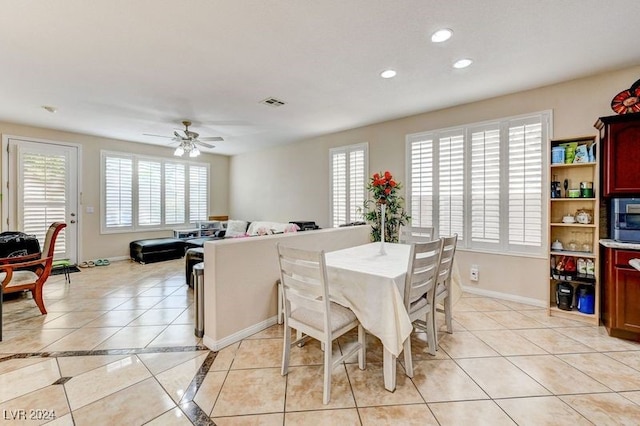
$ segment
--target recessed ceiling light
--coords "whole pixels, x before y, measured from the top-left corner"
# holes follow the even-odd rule
[[[395,77],[397,73],[395,72],[397,71],[389,69],[384,71],[380,74],[381,77],[386,79]]]
[[[43,109],[51,113],[54,113],[58,110],[55,107],[51,106],[42,106]]]
[[[473,61],[470,59],[468,59],[464,58],[466,59],[461,59],[457,61],[453,64],[453,67],[459,69],[465,68],[471,65]]]
[[[453,31],[445,28],[446,29],[442,29],[438,30],[432,34],[431,39],[432,42],[437,43],[443,42],[452,37]]]

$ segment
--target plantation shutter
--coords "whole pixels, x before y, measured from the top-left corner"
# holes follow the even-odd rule
[[[471,176],[470,180],[471,192],[471,238],[472,242],[489,243],[500,243],[500,128],[496,124],[494,129],[471,130]]]
[[[208,219],[208,169],[204,166],[189,165],[189,220],[192,224],[194,222]]]
[[[367,143],[330,149],[330,164],[331,220],[332,227],[337,227],[343,224],[363,220],[362,208],[366,199],[367,165]]]
[[[164,163],[164,175],[165,189],[164,193],[165,219],[165,224],[181,224],[185,223],[186,194],[185,189],[185,165],[178,163]]]
[[[133,162],[132,158],[113,156],[104,156],[103,168],[104,185],[104,223],[106,228],[120,228],[120,229],[133,227],[133,216],[132,212],[133,202]]]
[[[542,243],[542,204],[543,200],[542,185],[542,149],[543,143],[542,124],[539,116],[536,120],[514,120],[510,122],[508,131],[509,137],[508,177],[509,199],[508,207],[509,235],[508,240],[510,245],[518,245],[539,247]]]
[[[21,212],[23,227],[22,231],[28,234],[35,235],[41,245],[44,243],[46,232],[49,226],[54,222],[65,222],[66,216],[66,197],[67,177],[66,171],[67,159],[65,155],[28,152],[20,152],[20,179],[22,183],[23,195]],[[55,254],[66,253],[65,233],[61,232],[58,237],[55,247]]]
[[[156,225],[160,225],[162,221],[161,186],[161,163],[156,161],[140,160],[138,163],[138,225],[145,226]]]
[[[417,140],[410,141],[410,165],[409,192],[411,223],[414,226],[429,227],[433,226],[433,189],[434,185],[433,178],[433,138],[420,136],[416,138]]]
[[[464,137],[462,133],[458,133],[450,136],[443,136],[439,138],[439,154],[438,158],[439,174],[439,187],[438,200],[439,204],[438,231],[440,236],[447,236],[457,233],[459,239],[463,239],[464,219],[464,143]]]
[[[359,209],[363,206],[365,199],[365,183],[366,179],[365,162],[365,155],[364,148],[350,151],[349,160],[349,222],[361,221],[363,217],[362,213]]]
[[[332,226],[337,227],[341,224],[347,223],[347,154],[345,150],[334,152],[333,151],[331,161],[331,175],[332,183],[331,187],[332,195]]]

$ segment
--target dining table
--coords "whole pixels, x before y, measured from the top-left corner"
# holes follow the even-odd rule
[[[384,386],[389,391],[394,391],[396,386],[396,359],[402,351],[405,340],[410,337],[413,327],[403,301],[405,280],[408,269],[411,245],[384,242],[384,253],[381,252],[381,242],[376,242],[325,253],[329,291],[333,301],[351,309],[367,332],[380,339],[384,348],[383,360]]]

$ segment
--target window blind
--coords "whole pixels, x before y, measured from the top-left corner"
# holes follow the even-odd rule
[[[464,138],[463,133],[439,138],[439,148],[438,169],[439,173],[438,192],[439,210],[438,227],[440,236],[448,236],[457,233],[459,239],[463,239],[464,219]]]
[[[144,226],[155,225],[160,225],[162,221],[161,186],[161,162],[153,161],[140,160],[138,163],[138,169],[137,173],[138,181],[138,225]]]
[[[470,170],[471,176],[470,182],[471,190],[471,239],[475,242],[498,243],[500,239],[500,130],[497,126],[493,129],[471,131],[471,166]]]
[[[184,164],[174,163],[164,163],[165,189],[164,193],[165,221],[166,224],[183,224],[185,220],[186,197],[185,186],[186,181],[185,176],[185,168]]]
[[[106,228],[124,228],[133,226],[133,162],[132,158],[128,158],[113,156],[107,156],[104,162],[104,171],[103,175],[104,183],[104,201],[105,205],[104,222]]]
[[[407,136],[408,179],[407,198],[414,226],[434,226],[439,236],[458,233],[458,243],[460,247],[506,252],[541,253],[544,243],[543,223],[547,212],[543,209],[545,178],[542,170],[551,112],[543,112],[526,116],[508,118],[454,128]]]
[[[365,154],[363,149],[358,149],[356,150],[352,150],[349,154],[349,222],[361,221],[363,217],[361,210],[365,200],[365,195],[366,175],[364,158]]]
[[[433,140],[432,138],[420,138],[410,143],[410,163],[409,194],[411,218],[411,222],[413,226],[429,227],[434,226],[433,221]]]
[[[47,229],[54,222],[66,222],[66,205],[67,197],[66,186],[67,176],[66,171],[67,159],[65,155],[60,155],[25,152],[21,154],[21,179],[23,191],[23,232],[33,235],[43,244]],[[61,232],[58,237],[55,248],[55,254],[66,253],[65,233]]]
[[[509,197],[509,244],[515,244],[529,246],[540,246],[542,242],[542,129],[541,122],[520,124],[516,122],[509,126],[509,175],[508,179]]]
[[[362,210],[366,196],[367,172],[367,144],[356,144],[330,150],[330,166],[331,216],[331,225],[336,227],[349,222],[359,221],[363,219]]]
[[[332,169],[331,173],[332,181],[332,226],[336,227],[347,222],[347,154],[344,152],[335,152],[332,157]]]
[[[209,165],[189,163],[182,161],[168,161],[160,158],[156,159],[128,154],[102,151],[103,205],[101,223],[103,232],[113,231],[118,232],[141,229],[187,226],[195,221],[208,219],[209,195],[208,191]]]
[[[189,165],[189,221],[193,223],[194,222],[208,219],[208,169],[202,166]]]

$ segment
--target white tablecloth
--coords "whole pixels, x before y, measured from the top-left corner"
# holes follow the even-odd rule
[[[403,297],[405,278],[407,272],[411,245],[385,243],[386,256],[380,254],[380,243],[372,243],[332,252],[326,253],[326,261],[330,292],[335,301],[351,309],[368,332],[379,338],[387,350],[395,356],[399,355],[403,347],[403,343],[412,331],[412,326],[403,302]]]

